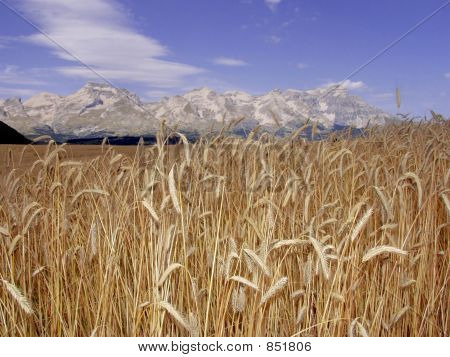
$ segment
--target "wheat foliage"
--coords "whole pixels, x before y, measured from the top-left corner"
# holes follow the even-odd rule
[[[347,132],[320,139],[320,127],[313,128],[316,140],[310,141],[301,136],[312,128],[308,122],[291,135],[279,138],[256,128],[246,139],[227,135],[229,128],[191,143],[186,136],[163,125],[154,146],[118,147],[106,143],[95,147],[49,144],[18,147],[0,145],[0,336],[426,336],[448,336],[450,327],[448,286],[450,219],[450,124],[445,119],[424,122],[406,122],[367,128],[362,136]],[[180,138],[180,144],[165,145],[171,135]]]

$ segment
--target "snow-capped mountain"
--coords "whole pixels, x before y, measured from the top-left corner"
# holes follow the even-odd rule
[[[373,124],[384,124],[386,119],[391,117],[381,110],[370,106],[360,98],[349,94],[344,88],[327,94],[327,89],[320,89],[308,91],[290,90],[283,91],[274,90],[264,95],[253,96],[244,92],[235,91],[219,94],[209,88],[199,88],[184,95],[165,98],[158,102],[146,104],[145,107],[159,120],[165,119],[170,123],[177,123],[180,127],[192,128],[206,123],[219,125],[230,120],[241,118],[245,118],[244,122],[250,127],[259,125],[276,130],[281,129],[291,131],[296,129],[309,119],[318,122],[322,127],[330,129],[337,125],[344,126],[365,127],[369,121]]]
[[[26,135],[31,136],[49,134],[61,138],[74,138],[116,136],[143,136],[155,134],[163,119],[169,125],[187,133],[203,133],[222,129],[223,125],[231,121],[243,118],[239,125],[241,129],[250,129],[258,125],[269,131],[283,133],[293,131],[309,119],[318,122],[323,129],[331,129],[336,126],[345,126],[364,127],[368,124],[383,124],[390,116],[382,111],[369,105],[360,98],[349,94],[344,88],[328,93],[326,88],[305,91],[295,90],[274,90],[266,94],[257,96],[238,91],[231,91],[220,94],[208,88],[195,89],[185,94],[164,98],[158,102],[142,103],[138,96],[124,89],[118,89],[106,84],[88,83],[77,92],[65,97],[49,93],[41,93],[23,102],[18,98],[0,100],[0,120]]]

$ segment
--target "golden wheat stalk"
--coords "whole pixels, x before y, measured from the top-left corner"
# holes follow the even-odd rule
[[[396,89],[396,103],[397,109],[400,109],[401,103],[401,94],[400,89],[398,86]]]
[[[177,190],[176,188],[174,176],[174,166],[172,166],[172,168],[169,173],[168,177],[168,181],[170,197],[172,201],[174,207],[177,212],[177,213],[181,214],[181,210],[178,198]]]

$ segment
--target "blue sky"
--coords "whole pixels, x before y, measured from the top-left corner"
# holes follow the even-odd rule
[[[254,94],[261,94],[276,88],[310,89],[343,80],[347,75],[444,3],[444,0],[246,0],[140,0],[1,0],[12,6],[61,45],[118,86],[133,90],[145,100],[156,100],[162,96],[182,93],[206,85],[218,91],[241,90]],[[359,73],[346,82],[348,89],[375,105],[395,114],[395,88],[399,85],[402,95],[401,112],[425,116],[431,108],[450,117],[450,4],[429,21]],[[46,91],[66,95],[77,90],[87,81],[101,81],[97,77],[52,43],[29,24],[0,4],[0,97],[20,96],[26,98],[35,93]]]

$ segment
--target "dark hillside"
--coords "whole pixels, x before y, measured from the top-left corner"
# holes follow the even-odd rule
[[[28,144],[32,142],[17,131],[6,124],[0,121],[0,144]]]

